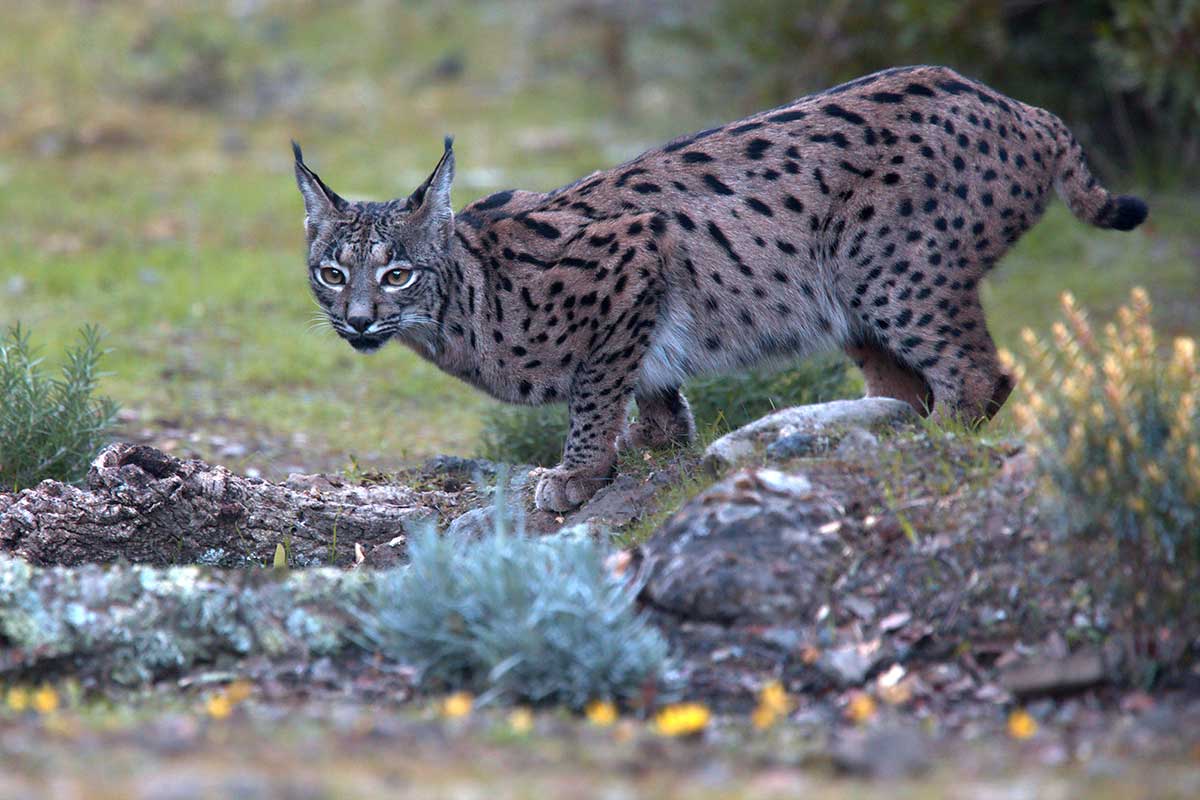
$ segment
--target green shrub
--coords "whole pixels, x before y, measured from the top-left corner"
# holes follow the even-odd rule
[[[484,412],[479,455],[492,461],[549,466],[555,465],[561,460],[566,432],[568,428],[568,413],[565,404],[537,407],[502,405],[494,405]]]
[[[363,621],[363,645],[388,657],[419,667],[423,686],[432,690],[464,689],[511,701],[559,703],[578,708],[592,700],[634,698],[648,683],[660,681],[667,654],[665,640],[633,609],[638,586],[612,576],[604,567],[605,550],[589,538],[560,534],[538,539],[498,532],[479,541],[445,539],[430,529],[409,540],[410,565],[381,577],[358,615]]]
[[[68,482],[81,480],[115,420],[117,405],[107,397],[93,398],[99,375],[97,365],[102,354],[99,331],[89,325],[80,332],[78,346],[67,349],[60,378],[49,377],[42,369],[42,361],[30,347],[28,334],[17,325],[0,339],[0,486],[14,490],[28,487],[48,478]]]
[[[1150,318],[1151,306],[1144,290],[1134,289],[1130,306],[1119,310],[1117,320],[1098,335],[1068,294],[1062,299],[1066,320],[1053,325],[1052,344],[1044,344],[1028,330],[1023,333],[1029,363],[1015,366],[1015,377],[1025,386],[1027,399],[1014,410],[1054,497],[1061,503],[1060,527],[1083,551],[1099,555],[1097,593],[1113,605],[1115,620],[1137,628],[1166,626],[1186,636],[1200,632],[1200,616],[1195,587],[1200,574],[1200,380],[1193,339],[1176,338],[1171,358],[1161,358]]]
[[[827,356],[803,360],[784,370],[766,368],[725,375],[703,376],[690,381],[685,390],[694,414],[698,430],[712,434],[722,433],[745,425],[777,409],[832,400],[853,393],[848,360],[840,356]]]
[[[705,376],[693,380],[684,389],[701,435],[716,435],[746,424],[778,408],[825,401],[852,394],[855,390],[845,358],[830,356],[805,360],[788,369],[760,369],[736,374]],[[561,458],[569,419],[565,405],[542,407],[496,406],[485,413],[480,452],[483,457],[501,462],[555,465]]]

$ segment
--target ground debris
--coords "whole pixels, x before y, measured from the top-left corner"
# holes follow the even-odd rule
[[[1119,682],[1122,676],[1120,653],[1118,649],[1093,647],[1059,657],[1042,655],[1028,658],[1005,669],[999,676],[999,684],[1018,698],[1046,694],[1063,694],[1077,691],[1106,682]]]
[[[84,488],[48,481],[14,495],[0,495],[0,552],[18,556],[32,563],[66,565],[119,561],[156,564],[197,563],[229,567],[270,564],[277,545],[284,545],[290,566],[347,565],[354,563],[354,543],[369,547],[388,542],[434,519],[433,499],[408,487],[393,485],[356,486],[337,478],[292,475],[284,485],[235,475],[222,467],[195,460],[181,460],[149,446],[118,443],[101,450],[90,469]]]

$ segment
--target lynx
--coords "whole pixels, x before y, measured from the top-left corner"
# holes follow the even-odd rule
[[[979,282],[1010,246],[1042,216],[1053,186],[1078,218],[1097,227],[1130,230],[1146,219],[1147,207],[1139,198],[1112,195],[1091,176],[1078,141],[1055,115],[999,94],[944,67],[918,66],[883,71],[736,122],[683,136],[623,164],[550,192],[501,191],[453,212],[450,193],[456,164],[450,138],[430,177],[407,198],[384,202],[349,202],[327,187],[294,147],[296,177],[305,203],[310,287],[338,334],[363,353],[396,339],[448,372],[505,401],[528,404],[567,402],[571,421],[561,465],[543,472],[535,493],[539,508],[564,512],[582,503],[611,478],[619,447],[689,442],[696,432],[681,385],[690,376],[842,347],[863,370],[869,394],[902,398],[922,412],[979,422],[990,418],[1006,400],[1013,383],[1001,368],[979,302]],[[638,404],[638,421],[627,425],[629,400]]]

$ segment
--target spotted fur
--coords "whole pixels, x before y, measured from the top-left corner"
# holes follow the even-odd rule
[[[296,156],[297,177],[306,202],[310,274],[314,291],[338,332],[363,351],[396,337],[445,370],[506,401],[531,404],[567,402],[571,419],[563,462],[540,478],[537,505],[559,511],[578,505],[611,477],[618,443],[645,445],[691,439],[695,430],[680,386],[686,378],[839,347],[850,353],[866,375],[869,393],[899,396],[924,411],[978,421],[992,416],[1011,391],[979,307],[979,282],[1007,249],[1041,217],[1054,187],[1077,217],[1099,227],[1129,230],[1146,218],[1146,204],[1133,197],[1114,197],[1092,178],[1078,142],[1054,114],[1013,100],[943,67],[920,66],[883,71],[739,121],[681,137],[623,164],[547,193],[503,191],[452,212],[449,193],[455,164],[450,142],[432,176],[410,198],[384,203],[349,203],[336,195]],[[410,289],[384,292],[376,277],[391,266],[416,274]],[[319,280],[321,264],[337,264],[348,282],[336,291]],[[639,422],[627,429],[625,413],[631,397],[639,405]]]

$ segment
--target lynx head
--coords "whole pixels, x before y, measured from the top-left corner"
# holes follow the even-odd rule
[[[432,343],[436,316],[449,275],[449,251],[455,220],[449,197],[455,168],[451,137],[446,137],[443,155],[430,176],[408,198],[382,202],[350,202],[339,196],[305,165],[300,147],[293,142],[296,178],[305,203],[309,282],[317,301],[335,331],[359,352],[373,352],[394,335]]]

